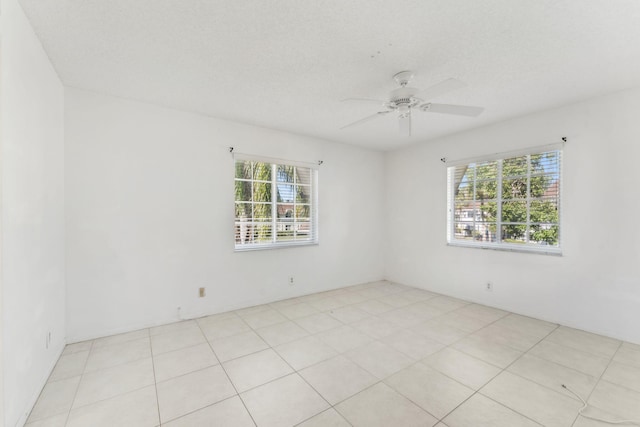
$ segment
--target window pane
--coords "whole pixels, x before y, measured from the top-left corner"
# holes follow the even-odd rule
[[[496,220],[497,214],[497,202],[492,201],[490,202],[481,202],[478,207],[478,211],[476,215],[476,221],[487,222],[492,222]]]
[[[310,216],[310,205],[296,205],[295,211],[295,215],[296,221],[300,221],[302,219],[308,219]]]
[[[310,198],[311,188],[310,186],[297,186],[296,189],[296,202],[299,203],[308,203],[310,202]]]
[[[558,226],[554,224],[532,224],[530,227],[530,233],[529,238],[531,243],[542,245],[546,245],[557,246],[559,242],[558,237]]]
[[[543,174],[545,175],[532,176],[531,179],[530,189],[531,197],[555,196],[559,196],[559,176],[556,174]]]
[[[516,158],[505,159],[503,162],[502,173],[503,177],[518,176],[526,176],[528,168],[527,163],[527,156],[514,157]]]
[[[556,201],[555,199],[541,199],[537,200],[532,200],[530,207],[530,222],[537,222],[552,223],[557,224],[559,219]]]
[[[294,240],[294,223],[285,223],[277,222],[277,241],[290,241]]]
[[[504,179],[502,183],[502,199],[526,199],[527,195],[527,177],[522,177],[520,178],[508,179]]]
[[[235,203],[235,215],[236,221],[252,221],[252,203]]]
[[[252,181],[235,181],[235,201],[251,201],[252,197],[251,191],[252,185]]]
[[[294,201],[294,198],[296,190],[296,186],[288,184],[283,184],[277,183],[277,192],[278,202],[290,203]]]
[[[550,173],[559,174],[559,156],[557,151],[549,152],[531,155],[531,170],[532,174],[541,172],[546,173]]]
[[[469,200],[473,199],[473,182],[461,182],[459,186],[456,191],[455,196],[456,201]]]
[[[296,183],[300,184],[309,185],[311,184],[311,169],[309,168],[296,167]]]
[[[497,179],[497,163],[495,160],[490,162],[480,163],[476,165],[476,179]]]
[[[497,199],[497,192],[496,194],[497,187],[497,180],[492,180],[490,181],[476,181],[476,199],[478,200]]]
[[[258,202],[270,202],[272,198],[271,187],[272,184],[268,183],[254,182],[253,185],[253,201]]]
[[[253,179],[256,180],[267,181],[271,181],[271,174],[272,170],[271,165],[272,164],[259,162],[255,162],[253,166]]]
[[[527,201],[510,201],[508,202],[502,202],[502,216],[501,220],[504,222],[526,222],[527,218]]]
[[[268,243],[272,241],[272,227],[271,223],[258,223],[253,225],[253,241],[256,243]]]
[[[526,225],[502,225],[502,241],[506,243],[526,243]]]
[[[461,240],[473,240],[474,236],[474,226],[473,222],[456,222],[454,225],[454,234],[456,239]]]
[[[277,181],[282,182],[293,183],[295,179],[295,166],[279,165],[277,167]]]
[[[277,213],[278,219],[285,218],[291,218],[291,220],[293,220],[294,206],[293,204],[278,204],[277,207]]]
[[[247,179],[251,179],[252,175],[251,170],[252,162],[248,161],[236,161],[235,166],[235,178]]]
[[[272,211],[271,204],[267,203],[254,203],[254,210],[253,215],[254,221],[258,221],[262,222],[271,220],[272,216]]]

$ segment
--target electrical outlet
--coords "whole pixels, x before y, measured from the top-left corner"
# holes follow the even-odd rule
[[[486,290],[490,292],[493,290],[493,286],[491,282],[487,282],[486,285]]]
[[[292,286],[294,285],[294,278],[293,276],[289,276],[288,281],[289,285]]]
[[[206,288],[204,287],[200,287],[199,290],[199,297],[202,298],[206,296]]]

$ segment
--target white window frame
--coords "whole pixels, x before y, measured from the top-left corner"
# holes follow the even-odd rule
[[[453,161],[445,161],[447,168],[447,245],[463,247],[500,250],[518,252],[535,253],[562,256],[562,203],[563,197],[562,193],[563,187],[562,179],[563,175],[562,166],[563,144],[552,144],[544,146],[515,151]],[[551,151],[558,151],[558,184],[559,188],[558,205],[558,246],[535,245],[530,243],[509,243],[501,241],[501,227],[503,223],[501,219],[502,185],[502,160],[523,156],[528,156],[545,153]],[[455,167],[478,163],[488,162],[493,161],[498,162],[496,201],[498,208],[496,219],[496,237],[495,242],[455,239]],[[528,161],[527,182],[527,189],[530,184],[531,174],[530,161]],[[530,218],[526,217],[527,235],[531,223]],[[530,199],[529,191],[527,191],[527,205],[529,205]]]
[[[252,223],[243,223],[237,220],[234,212],[234,251],[239,252],[303,246],[317,245],[319,241],[318,236],[318,164],[243,154],[234,153],[234,186],[237,181],[265,182],[267,181],[239,179],[235,177],[236,161],[247,161],[265,163],[269,164],[271,168],[271,201],[264,204],[271,204],[271,240],[267,242],[238,242],[238,229],[242,229]],[[309,214],[310,218],[309,227],[309,239],[285,240],[277,240],[278,229],[282,222],[278,223],[278,216],[277,212],[278,204],[277,198],[278,184],[290,185],[277,180],[277,166],[283,166],[309,169],[310,177]],[[291,203],[295,212],[296,201],[295,197]],[[293,186],[302,185],[297,183],[294,178]],[[295,228],[297,224],[294,220],[292,224]],[[234,196],[234,204],[243,202],[236,201]]]

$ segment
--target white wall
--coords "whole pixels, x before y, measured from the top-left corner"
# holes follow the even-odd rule
[[[383,257],[380,232],[383,226],[384,154],[334,143],[67,88],[65,135],[67,237],[68,335],[71,341],[80,340],[177,320],[177,306],[181,306],[184,318],[212,313],[383,278]],[[240,152],[304,161],[324,160],[319,173],[319,214],[320,244],[316,246],[234,253],[233,211],[233,184],[234,168],[229,146]],[[207,286],[207,297],[199,300],[196,289]],[[294,276],[295,286],[287,285],[287,276]]]
[[[65,343],[64,226],[64,182],[63,161],[64,137],[63,133],[64,115],[63,87],[16,0],[3,0],[1,20],[1,54],[0,109],[1,115],[2,231],[1,248],[2,252],[4,409],[6,426],[22,425],[25,416],[35,401]],[[46,350],[46,336],[51,331],[51,343]]]
[[[388,220],[387,224],[386,277],[392,280],[583,329],[640,343],[640,229],[637,220],[640,209],[638,162],[640,155],[640,89],[635,89],[606,96],[432,141],[388,154],[386,162]],[[446,167],[439,158],[457,159],[558,142],[563,135],[568,138],[563,155],[563,204],[562,217],[563,257],[446,246]],[[483,289],[487,280],[495,285],[492,293]]]

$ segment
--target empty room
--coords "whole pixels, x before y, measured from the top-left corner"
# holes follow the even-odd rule
[[[12,427],[319,427],[571,427],[640,426],[640,178],[640,3],[636,0],[412,0],[400,1],[274,0],[0,0],[0,426]]]

